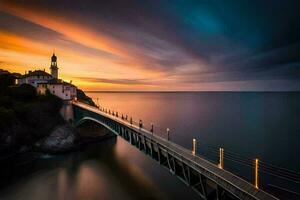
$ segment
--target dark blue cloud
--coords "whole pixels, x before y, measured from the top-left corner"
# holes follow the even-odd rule
[[[136,57],[142,57],[147,66],[163,70],[170,71],[170,75],[182,76],[183,82],[204,82],[272,80],[281,80],[292,81],[300,89],[300,61],[300,2],[296,0],[245,0],[241,1],[235,0],[166,0],[162,1],[156,0],[134,0],[130,1],[116,0],[104,0],[100,1],[92,0],[79,1],[55,0],[50,1],[37,0],[22,2],[25,4],[53,11],[60,15],[64,15],[67,19],[88,25],[98,31],[104,32],[117,40],[131,44],[143,50],[136,53]],[[198,72],[185,72],[179,75],[177,69],[191,64],[198,65]],[[203,71],[200,63],[205,64],[206,68]]]

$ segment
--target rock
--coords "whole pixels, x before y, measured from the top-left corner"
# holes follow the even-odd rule
[[[44,153],[53,154],[69,152],[78,149],[83,146],[92,143],[98,142],[112,137],[117,137],[106,129],[102,128],[97,128],[87,123],[86,127],[76,128],[76,129],[66,122],[65,124],[57,127],[52,131],[50,135],[35,143],[34,148],[36,150]]]
[[[55,128],[50,135],[46,138],[36,143],[35,146],[38,150],[49,153],[56,153],[65,152],[71,150],[76,145],[74,144],[76,137],[76,132],[70,125],[66,124],[65,125]]]
[[[12,141],[12,137],[10,135],[6,137],[5,143],[10,144]]]
[[[24,145],[19,149],[20,154],[21,153],[28,152],[30,149],[28,146]]]

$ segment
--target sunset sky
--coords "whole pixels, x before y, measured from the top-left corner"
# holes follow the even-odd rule
[[[59,77],[68,81],[72,80],[74,84],[85,90],[178,90],[242,90],[300,90],[300,2],[296,0],[227,0],[138,0],[134,1],[126,0],[84,0],[80,1],[70,0],[25,0],[21,1],[5,0],[0,0],[0,68],[19,73],[34,69],[45,69],[49,71],[51,56],[54,50],[58,57]]]

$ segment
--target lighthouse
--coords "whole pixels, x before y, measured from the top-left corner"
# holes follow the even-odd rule
[[[53,53],[52,57],[51,58],[51,64],[50,68],[51,74],[53,78],[58,79],[58,71],[57,62],[57,58],[55,54]]]

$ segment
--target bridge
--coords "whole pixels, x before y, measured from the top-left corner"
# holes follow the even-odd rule
[[[149,131],[143,128],[139,125],[135,125],[132,121],[120,116],[116,113],[107,112],[103,110],[76,101],[72,101],[69,108],[69,112],[72,112],[73,118],[73,123],[77,126],[87,121],[93,121],[101,125],[109,130],[116,135],[122,138],[145,154],[149,156],[171,172],[187,185],[191,187],[202,199],[211,200],[211,199],[222,200],[228,199],[233,200],[237,199],[250,200],[275,200],[277,198],[256,187],[252,184],[233,174],[202,158],[191,151],[165,138],[154,134],[151,130]]]

